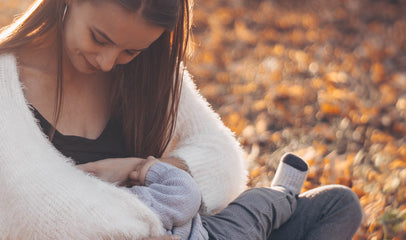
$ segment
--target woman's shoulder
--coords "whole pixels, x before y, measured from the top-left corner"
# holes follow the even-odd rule
[[[183,66],[183,63],[181,66],[181,71],[180,75],[182,79],[182,83],[183,89],[188,88],[195,91],[198,91],[198,89],[195,82],[193,78],[193,75],[189,72],[187,68]]]
[[[186,100],[192,98],[194,99],[198,99],[202,98],[202,97],[196,84],[193,79],[193,77],[186,68],[183,68],[182,72],[181,73],[182,83],[181,98],[181,102],[188,101]]]

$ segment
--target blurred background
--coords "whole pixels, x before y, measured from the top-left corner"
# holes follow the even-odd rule
[[[193,51],[187,65],[202,93],[220,115],[227,126],[231,128],[247,153],[247,166],[249,173],[248,187],[269,185],[280,157],[284,152],[291,151],[304,157],[311,166],[305,190],[327,184],[343,184],[352,188],[359,197],[364,213],[362,225],[354,239],[406,239],[406,11],[406,0],[301,0],[196,0],[194,8]],[[0,0],[0,26],[6,25],[30,4],[33,0]]]

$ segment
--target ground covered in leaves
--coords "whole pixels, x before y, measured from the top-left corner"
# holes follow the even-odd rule
[[[196,1],[194,17],[195,52],[188,66],[200,87],[202,93],[219,113],[224,121],[236,134],[248,154],[249,186],[266,186],[271,181],[280,156],[287,151],[295,152],[307,159],[311,167],[305,188],[310,189],[321,185],[337,183],[351,187],[360,198],[365,217],[355,239],[406,239],[406,20],[406,1],[355,1],[287,0],[283,1],[239,0]]]
[[[220,115],[227,126],[233,130],[247,153],[247,166],[249,170],[249,187],[269,185],[280,157],[284,152],[291,151],[303,156],[311,166],[305,190],[327,184],[339,183],[351,187],[359,197],[364,213],[362,225],[354,239],[406,239],[406,28],[406,0],[345,0],[333,1],[311,0],[197,0],[195,4],[193,33],[195,42],[194,51],[187,65],[204,95]],[[0,26],[10,21],[10,17],[27,6],[28,0],[0,0]]]

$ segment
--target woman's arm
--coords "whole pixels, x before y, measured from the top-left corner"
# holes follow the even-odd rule
[[[188,73],[185,71],[182,91],[179,105],[178,116],[175,131],[164,157],[172,157],[184,160],[190,172],[200,189],[202,196],[204,206],[203,213],[213,213],[223,208],[244,190],[246,182],[246,174],[242,150],[240,146],[229,129],[225,127],[219,117],[197,91],[195,86]]]

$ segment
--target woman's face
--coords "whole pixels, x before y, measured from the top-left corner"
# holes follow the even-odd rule
[[[116,64],[126,64],[136,57],[141,51],[147,48],[163,33],[164,28],[150,24],[144,20],[140,13],[136,13],[130,12],[118,4],[110,1],[96,1],[93,3],[89,1],[72,0],[68,2],[68,11],[64,21],[64,49],[68,59],[76,70],[80,72],[89,74],[99,71],[109,72]]]

